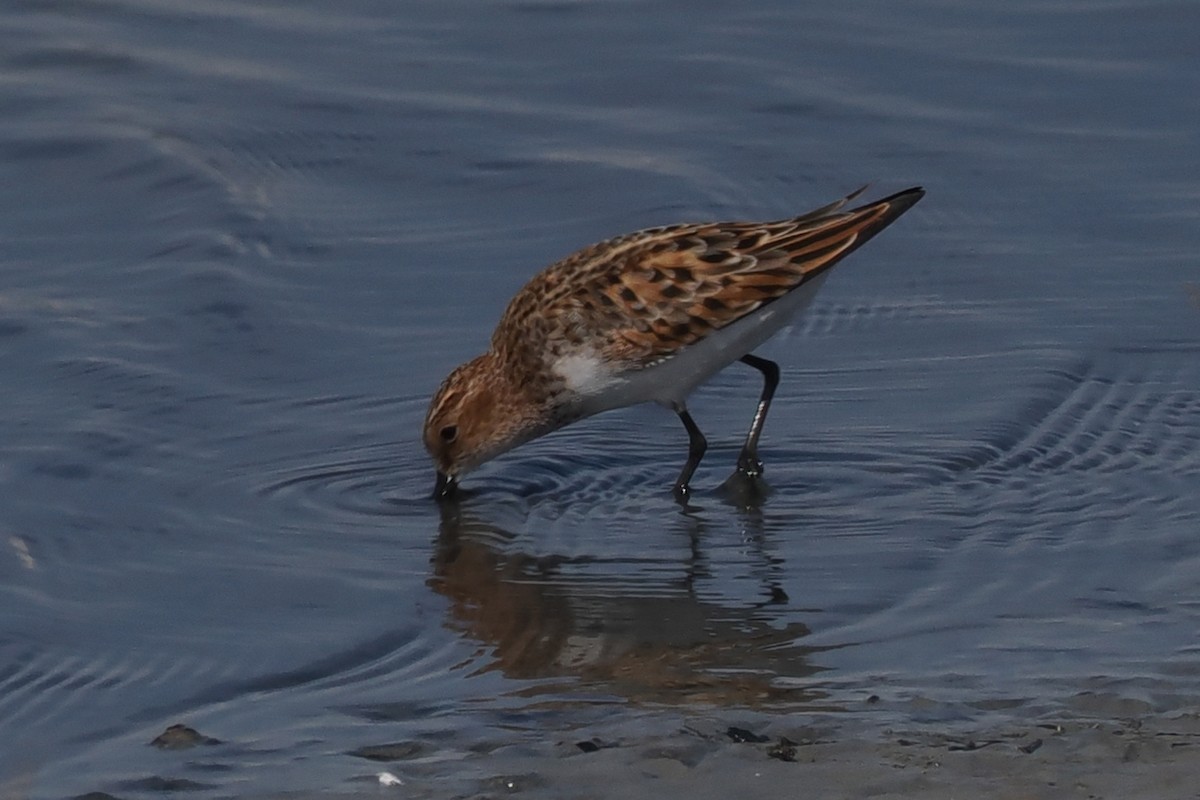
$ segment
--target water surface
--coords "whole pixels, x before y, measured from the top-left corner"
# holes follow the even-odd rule
[[[389,764],[417,792],[475,792],[476,755],[532,741],[667,728],[688,715],[734,712],[867,714],[868,726],[927,717],[964,725],[987,715],[1043,715],[1086,690],[1136,698],[1162,713],[1196,706],[1200,671],[1200,224],[1196,44],[1200,12],[1192,3],[1110,2],[759,4],[576,2],[251,3],[63,0],[10,3],[0,13],[0,669],[0,783],[25,798],[59,798],[96,790],[131,798],[180,787],[215,796],[355,788],[381,768],[361,748],[407,742]],[[762,503],[736,503],[716,490],[731,469],[758,392],[758,373],[735,365],[695,395],[691,409],[712,443],[684,510],[669,495],[687,441],[673,414],[648,406],[596,417],[513,453],[471,476],[461,505],[438,509],[418,434],[428,396],[451,367],[481,351],[507,299],[535,270],[583,245],[636,228],[685,220],[781,218],[825,203],[868,180],[879,194],[923,183],[926,200],[835,271],[805,318],[760,351],[785,369],[762,449],[773,493]],[[168,753],[147,743],[180,721],[221,743]]]

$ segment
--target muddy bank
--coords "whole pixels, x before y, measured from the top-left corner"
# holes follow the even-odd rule
[[[552,734],[538,741],[479,743],[455,756],[410,743],[379,745],[357,751],[363,771],[353,780],[363,796],[420,797],[635,798],[733,798],[737,797],[912,798],[1192,798],[1200,784],[1200,712],[1151,710],[1147,702],[1111,694],[1084,691],[1068,699],[1055,712],[976,725],[947,722],[885,722],[892,714],[885,709],[857,714],[770,714],[722,710],[703,715],[660,710],[645,713],[634,725],[620,712],[612,725]]]

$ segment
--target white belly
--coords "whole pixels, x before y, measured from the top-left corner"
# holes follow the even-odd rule
[[[589,416],[606,410],[652,401],[671,407],[683,406],[686,397],[698,386],[729,364],[754,350],[797,317],[812,301],[828,273],[817,277],[781,298],[679,351],[676,355],[656,366],[636,371],[613,374],[602,363],[586,354],[574,355],[560,361],[555,368],[579,398],[576,406],[579,416]]]

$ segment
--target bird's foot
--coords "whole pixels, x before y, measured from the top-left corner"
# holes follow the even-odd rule
[[[748,478],[761,478],[764,471],[764,465],[755,452],[751,451],[743,451],[739,456],[737,463],[737,471]]]
[[[757,507],[763,504],[771,492],[771,488],[763,478],[761,472],[761,463],[758,464],[759,469],[753,472],[746,469],[740,464],[721,486],[721,491],[727,501],[741,507]]]

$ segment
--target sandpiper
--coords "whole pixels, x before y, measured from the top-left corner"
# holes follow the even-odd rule
[[[809,304],[832,266],[899,217],[925,194],[918,186],[850,210],[842,210],[865,189],[804,215],[782,221],[685,224],[647,229],[598,243],[575,253],[536,274],[511,300],[493,335],[488,351],[452,371],[431,400],[422,437],[437,469],[436,497],[452,495],[460,475],[523,443],[602,411],[654,400],[675,411],[689,435],[688,457],[673,487],[677,499],[688,497],[690,481],[708,444],[686,407],[691,390],[731,363],[738,360],[762,372],[765,384],[737,463],[738,471],[753,478],[763,472],[756,448],[780,374],[778,365],[751,352],[792,320]]]

